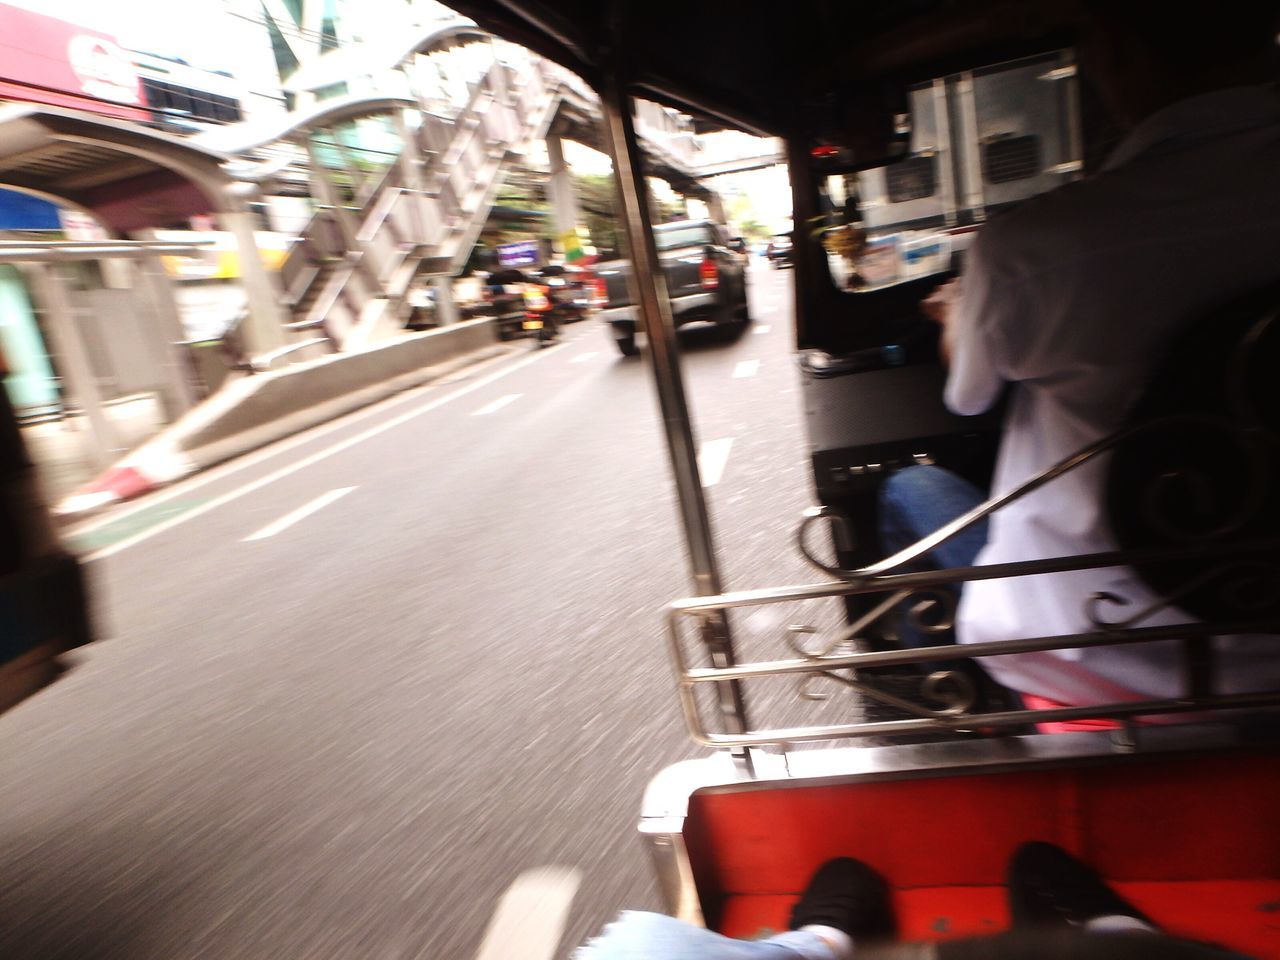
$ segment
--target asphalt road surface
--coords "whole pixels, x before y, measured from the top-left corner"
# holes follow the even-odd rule
[[[59,682],[0,719],[0,957],[37,960],[119,958],[482,958],[522,904],[534,903],[545,930],[524,932],[522,960],[562,957],[621,908],[658,908],[656,885],[634,828],[644,783],[665,764],[700,753],[684,733],[661,635],[661,607],[690,586],[648,366],[618,356],[600,323],[569,326],[562,344],[539,352],[523,342],[502,357],[235,462],[76,531],[102,605],[103,636]],[[736,589],[809,579],[791,547],[794,525],[810,497],[798,375],[792,353],[790,274],[753,265],[752,327],[736,338],[685,335],[685,368],[727,585]]]

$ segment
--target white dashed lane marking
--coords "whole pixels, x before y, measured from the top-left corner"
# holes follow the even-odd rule
[[[740,362],[736,365],[732,375],[735,378],[747,378],[755,376],[759,369],[760,365],[760,360],[747,360]]]
[[[356,487],[345,487],[332,490],[318,497],[267,525],[254,533],[244,538],[242,542],[262,540],[276,535],[356,489]]]
[[[733,436],[704,442],[698,457],[699,470],[703,487],[711,487],[719,482],[723,474],[734,440]]]
[[[186,510],[82,557],[86,561],[102,560],[132,547],[318,463],[481,389],[564,348],[561,343],[518,360],[499,365],[504,358],[499,356],[492,364],[498,367],[496,371],[465,384],[453,391],[399,413],[356,434],[287,464],[267,474]],[[215,470],[197,477],[195,482],[171,488],[180,494],[200,485],[200,477],[208,476],[214,478],[224,475]],[[162,493],[159,500],[145,499],[140,509],[165,499]],[[260,458],[250,455],[244,461],[255,464]],[[290,442],[285,440],[280,446],[287,450]],[[339,426],[350,421],[340,420],[332,423]],[[475,369],[483,369],[491,364],[483,364]]]
[[[481,416],[493,413],[520,398],[524,394],[518,393],[506,395],[497,399],[473,412],[472,416]]]
[[[771,325],[767,324],[759,324],[754,329],[754,335],[763,335],[771,332]]]
[[[528,870],[520,874],[502,896],[487,928],[476,960],[551,960],[559,946],[572,903],[582,878],[578,869],[550,866]]]
[[[570,362],[573,363],[583,363],[588,361],[597,356],[597,352],[592,351],[580,354],[574,357]]]

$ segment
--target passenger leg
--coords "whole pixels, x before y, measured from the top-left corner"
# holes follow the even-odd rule
[[[956,945],[954,952],[944,949],[939,955],[946,960],[1000,960],[1024,957],[1054,960],[1086,956],[1100,960],[1174,960],[1178,958],[1213,960],[1247,960],[1240,955],[1213,945],[1177,940],[1164,934],[1152,919],[1113,890],[1092,867],[1053,844],[1038,841],[1022,844],[1010,860],[1007,881],[1012,930],[1008,935],[982,944]]]
[[[836,952],[818,933],[810,931],[790,931],[768,939],[752,941],[733,939],[669,916],[651,913],[624,912],[617,921],[606,926],[600,937],[584,944],[574,956],[574,960],[843,960],[852,954]]]
[[[878,515],[881,546],[887,556],[897,553],[982,503],[984,498],[981,490],[960,476],[935,466],[915,466],[894,473],[885,480],[880,490]],[[903,569],[917,571],[922,570],[971,566],[987,539],[987,524],[982,520]],[[931,632],[905,607],[899,614],[896,628],[901,646],[915,648],[955,642],[952,631]],[[959,586],[945,586],[938,589],[949,594],[952,610],[959,597]],[[929,623],[937,623],[938,617],[921,617]]]
[[[1250,960],[1250,958],[1214,946],[1177,939],[1164,934],[1097,934],[1065,930],[1061,931],[1014,931],[990,937],[955,940],[932,944],[919,944],[893,948],[867,956],[865,960],[1085,960],[1225,960]]]
[[[878,515],[881,546],[887,556],[902,550],[980,505],[986,499],[983,490],[962,477],[938,466],[920,465],[898,471],[888,476],[880,489]],[[935,628],[942,623],[949,624],[960,595],[959,585],[937,588],[948,596],[949,608],[942,612],[912,611],[918,601],[911,601],[900,608],[896,621],[897,640],[903,647],[916,648],[955,643],[954,630]],[[988,524],[984,518],[938,546],[905,569],[922,570],[973,566],[988,537]],[[952,660],[921,664],[922,669],[963,672],[978,688],[982,702],[980,709],[1002,709],[1021,706],[1015,695],[994,682],[973,660]]]
[[[1240,955],[1215,946],[1175,939],[1158,930],[1153,921],[1109,887],[1092,868],[1053,844],[1034,842],[1021,845],[1011,860],[1007,876],[1012,930],[992,937],[971,938],[927,945],[901,945],[874,953],[874,960],[1100,960],[1248,960]]]
[[[984,492],[959,475],[935,466],[914,466],[896,472],[887,477],[880,490],[878,509],[881,545],[887,554],[897,553],[985,501]],[[931,566],[937,568],[971,566],[987,540],[987,524],[984,519],[937,547],[927,555]]]
[[[1014,926],[1027,928],[1068,927],[1098,933],[1139,932],[1154,933],[1157,929],[1151,920],[1108,886],[1092,868],[1054,844],[1036,841],[1023,844],[1014,854],[1008,870],[1009,903]]]
[[[816,872],[792,910],[789,931],[759,940],[736,940],[661,914],[626,912],[599,937],[580,948],[573,960],[850,960],[856,944],[874,943],[892,936],[894,925],[887,885],[881,876],[866,865],[846,857],[825,862]]]

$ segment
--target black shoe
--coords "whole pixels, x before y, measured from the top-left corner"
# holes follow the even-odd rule
[[[1082,926],[1090,920],[1104,916],[1129,916],[1153,926],[1148,918],[1104,883],[1094,870],[1057,846],[1039,841],[1024,844],[1014,853],[1008,872],[1008,891],[1014,927]]]
[[[869,866],[851,858],[838,858],[825,862],[813,876],[791,912],[790,930],[810,925],[824,925],[843,931],[856,940],[887,938],[894,933],[894,921],[889,902],[888,886],[883,878]]]

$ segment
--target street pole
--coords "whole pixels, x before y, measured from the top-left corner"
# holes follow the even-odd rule
[[[701,597],[723,593],[706,501],[703,492],[668,295],[650,221],[650,200],[632,114],[633,102],[617,74],[608,77],[601,92],[607,150],[613,161],[619,204],[632,262],[631,285],[647,341],[696,591]],[[736,661],[728,622],[722,611],[703,619],[702,639],[713,666],[732,666]],[[743,733],[750,728],[738,680],[716,684],[721,719],[728,732]],[[748,751],[735,751],[735,756],[750,772],[751,760]]]

